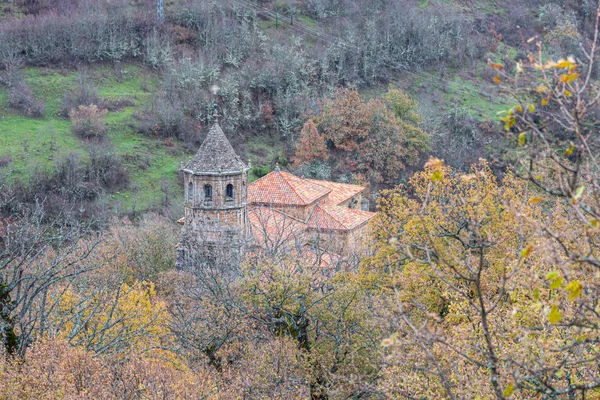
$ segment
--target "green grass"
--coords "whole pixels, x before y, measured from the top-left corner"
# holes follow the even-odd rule
[[[483,121],[489,119],[494,120],[498,120],[498,113],[508,108],[508,102],[495,95],[493,89],[489,89],[489,95],[487,95],[486,87],[483,83],[465,79],[457,75],[447,80],[447,91],[443,96],[448,104],[466,111],[476,118]]]
[[[95,86],[99,88],[99,96],[108,101],[129,99],[135,104],[107,114],[105,121],[109,129],[108,136],[117,153],[122,156],[130,177],[130,188],[125,191],[107,194],[110,203],[116,211],[127,212],[134,208],[139,211],[160,206],[164,198],[161,186],[169,189],[172,198],[183,195],[177,180],[177,172],[181,161],[187,158],[180,142],[166,143],[162,140],[144,137],[137,134],[131,126],[134,121],[133,115],[151,102],[150,89],[158,85],[157,75],[136,65],[121,65],[118,70],[106,65],[91,66],[88,73]],[[28,118],[9,108],[7,103],[8,89],[0,86],[0,157],[11,158],[11,177],[25,180],[32,174],[41,171],[53,171],[56,161],[68,153],[82,154],[82,163],[87,161],[86,144],[71,132],[71,122],[58,116],[65,91],[77,87],[78,71],[47,68],[27,68],[23,74],[34,95],[46,104],[46,117],[39,119]]]
[[[108,129],[108,137],[117,154],[121,156],[130,176],[130,187],[126,190],[107,194],[107,199],[116,212],[142,211],[162,206],[165,195],[162,190],[167,189],[172,201],[183,196],[177,173],[181,163],[193,155],[184,150],[183,144],[178,141],[144,137],[135,132],[132,126],[135,122],[135,115],[151,103],[153,89],[160,85],[158,74],[137,65],[125,64],[115,68],[109,65],[96,65],[89,67],[87,74],[98,89],[98,94],[104,101],[129,100],[134,104],[109,113],[105,118]],[[7,106],[8,91],[7,87],[0,87],[0,158],[9,157],[12,161],[10,166],[12,179],[26,180],[34,173],[41,171],[52,172],[58,160],[70,153],[80,153],[82,162],[88,162],[87,144],[72,133],[70,121],[59,115],[65,91],[76,89],[78,82],[78,71],[53,68],[26,68],[23,74],[34,95],[46,104],[46,117],[39,119],[28,118]],[[261,137],[255,136],[245,143],[245,159],[251,159],[253,164],[262,166],[269,165],[273,159],[284,157],[285,151],[282,142],[276,137]],[[251,174],[250,181],[257,178]]]

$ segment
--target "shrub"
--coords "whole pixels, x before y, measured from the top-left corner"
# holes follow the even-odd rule
[[[270,166],[266,165],[268,166],[257,166],[253,168],[252,167],[251,174],[252,174],[258,178],[260,178],[268,174],[271,170]]]
[[[78,79],[78,85],[76,89],[66,91],[63,98],[61,109],[61,115],[66,118],[68,117],[71,110],[76,109],[80,106],[88,106],[95,104],[103,108],[103,101],[97,96],[98,89],[92,85],[88,78],[87,74],[83,73],[80,73]]]
[[[11,157],[6,155],[7,156],[4,156],[0,157],[0,168],[3,168],[8,166],[12,163],[12,159]]]
[[[87,106],[80,106],[76,109],[72,109],[69,114],[72,124],[73,133],[80,137],[87,139],[94,139],[92,138],[102,139],[106,136],[107,130],[106,126],[103,120],[107,113],[107,110],[101,110],[94,104]]]
[[[144,61],[153,68],[159,68],[165,66],[173,61],[174,52],[171,43],[172,43],[172,39],[166,35],[155,30],[144,40]]]
[[[107,144],[91,144],[88,149],[90,157],[89,175],[90,181],[94,182],[98,185],[110,190],[115,189],[120,189],[128,187],[129,183],[129,175],[127,169],[123,166],[121,158],[115,152],[113,147]]]
[[[45,112],[45,105],[41,101],[36,99],[28,86],[25,82],[19,82],[12,87],[10,91],[8,101],[10,106],[22,112],[27,116],[39,118],[44,116]]]

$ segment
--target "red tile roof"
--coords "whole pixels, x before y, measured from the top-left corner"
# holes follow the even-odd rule
[[[332,190],[321,185],[315,184],[309,181],[295,176],[285,171],[274,171],[251,183],[248,187],[248,202],[258,204],[285,205],[294,205],[303,206],[311,204],[327,195]]]
[[[366,211],[338,206],[318,205],[315,209],[308,222],[308,227],[312,229],[325,230],[351,230],[367,222],[376,215],[375,213]]]
[[[324,187],[332,191],[328,194],[327,204],[332,205],[338,205],[364,191],[365,187],[358,185],[334,182],[327,181],[306,179],[305,181]]]
[[[278,247],[289,241],[292,245],[296,245],[296,239],[300,240],[306,228],[305,223],[272,208],[259,206],[250,209],[248,213],[251,231],[257,245],[264,248],[271,247]]]

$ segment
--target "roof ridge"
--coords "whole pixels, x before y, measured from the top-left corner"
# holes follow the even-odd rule
[[[329,180],[314,179],[310,179],[304,178],[304,180],[320,186],[325,187],[327,187],[322,184],[317,183],[319,182],[323,182],[336,185],[351,186],[358,188],[366,189],[366,186],[350,183],[333,181]]]
[[[215,122],[210,129],[192,160],[188,164],[186,168],[194,172],[231,172],[245,170],[248,168],[236,152],[225,134],[219,124]]]
[[[326,187],[321,185],[316,184],[307,179],[299,177],[286,171],[281,171],[286,173],[289,177],[292,177],[299,180],[300,181],[305,184],[314,185],[318,186],[323,189],[327,191],[322,197],[332,192],[332,189]],[[296,194],[297,194],[301,197],[303,197],[297,193],[293,185],[290,185]]]
[[[349,229],[350,229],[347,225],[338,219],[326,209],[329,207],[325,206],[321,208],[323,209],[323,211],[327,213],[327,215],[344,227],[344,228]],[[340,207],[336,205],[330,207],[328,208],[336,207],[340,209],[341,212],[342,207]]]
[[[273,171],[273,173],[281,174],[282,179],[285,183],[291,190],[301,201],[305,202],[306,198],[305,197],[300,195],[295,189],[293,185],[291,184],[290,183],[286,177],[288,175],[293,176],[292,174],[285,171]]]

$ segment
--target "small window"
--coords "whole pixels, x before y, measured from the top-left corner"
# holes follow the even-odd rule
[[[204,187],[204,196],[206,200],[211,200],[212,198],[212,186],[209,184],[205,184]]]
[[[234,193],[234,189],[232,184],[228,184],[226,187],[226,200],[231,201],[233,201]]]
[[[192,202],[193,200],[193,183],[190,181],[188,184],[188,190],[187,197],[189,202]]]

